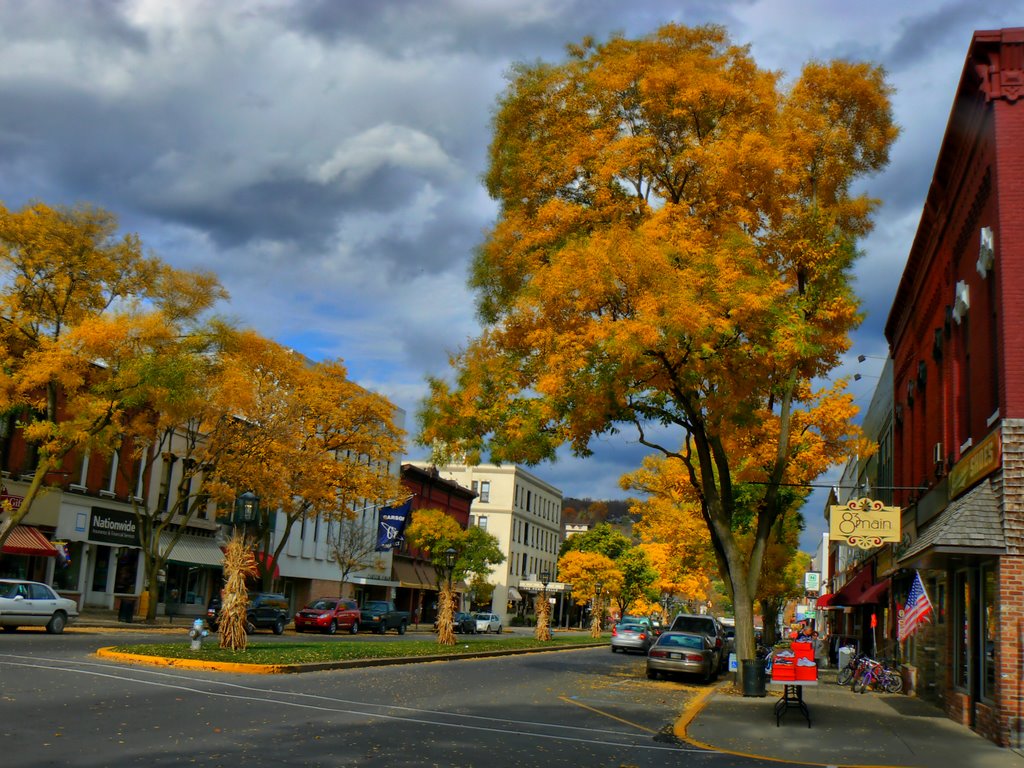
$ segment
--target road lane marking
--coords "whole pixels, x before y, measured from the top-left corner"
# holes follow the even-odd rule
[[[649,728],[603,711],[568,697],[558,697],[563,701],[611,719],[624,724],[655,735],[659,732]]]
[[[595,732],[581,726],[562,726],[546,723],[533,723],[443,712],[434,710],[412,710],[421,713],[460,719],[464,722],[448,722],[417,717],[393,715],[304,702],[291,701],[209,690],[172,683],[126,677],[122,668],[113,665],[89,664],[106,669],[118,669],[118,674],[33,663],[7,661],[0,655],[0,666],[5,665],[37,669],[44,672],[63,672],[112,679],[141,686],[170,689],[251,703],[262,703],[334,714],[344,714],[372,720],[383,720],[412,724],[474,731],[635,750],[703,753],[705,750],[629,741],[629,734],[612,731],[597,731],[606,734],[609,738],[586,738],[528,730],[522,726]],[[191,681],[213,686],[240,688],[267,695],[306,696],[330,702],[338,701],[326,697],[263,689],[200,679]],[[364,702],[343,702],[349,704],[385,709],[409,711],[413,708]],[[498,723],[507,723],[515,727],[507,728],[469,724],[466,719],[487,720]],[[72,663],[62,659],[49,659],[63,664]],[[26,657],[35,662],[43,660],[36,657]],[[166,673],[161,676],[179,678]],[[18,658],[11,655],[5,655],[9,658]]]

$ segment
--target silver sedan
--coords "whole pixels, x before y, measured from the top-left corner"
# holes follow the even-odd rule
[[[613,626],[611,640],[611,652],[621,651],[623,652],[636,651],[646,654],[654,638],[654,633],[650,628],[639,623],[621,622]]]
[[[0,579],[0,627],[7,632],[13,632],[20,626],[45,626],[47,633],[60,634],[66,625],[78,618],[77,604],[73,601],[59,596],[47,585],[38,582],[10,579]]]
[[[651,679],[677,674],[698,675],[706,682],[718,673],[714,648],[710,639],[702,633],[676,632],[666,632],[659,636],[648,652],[647,665],[647,677]]]

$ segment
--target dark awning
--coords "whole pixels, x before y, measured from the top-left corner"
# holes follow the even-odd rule
[[[872,585],[873,581],[870,566],[860,571],[848,582],[839,590],[835,594],[830,604],[834,606],[850,606],[860,604],[863,593]]]
[[[873,605],[887,602],[886,596],[889,590],[892,580],[888,578],[869,587],[863,592],[852,599],[854,605]]]
[[[31,526],[15,525],[11,530],[9,535],[0,551],[1,554],[55,557],[57,553],[53,546],[39,530]]]

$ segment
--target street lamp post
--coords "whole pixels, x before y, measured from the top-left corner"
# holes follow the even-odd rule
[[[453,578],[453,572],[457,554],[457,552],[453,547],[449,547],[445,552],[445,559],[447,570],[447,577],[448,591],[451,598],[451,603],[453,609],[454,607]]]

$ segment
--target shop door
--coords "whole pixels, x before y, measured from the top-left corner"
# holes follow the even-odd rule
[[[91,546],[92,552],[91,565],[85,604],[91,606],[110,608],[113,604],[110,589],[110,581],[113,571],[111,564],[112,548],[108,546],[95,544]]]

